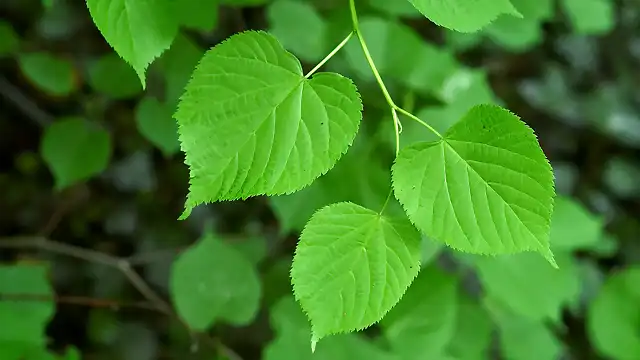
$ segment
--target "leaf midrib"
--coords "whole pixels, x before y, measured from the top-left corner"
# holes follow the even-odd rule
[[[529,228],[520,218],[516,213],[509,202],[506,201],[485,179],[463,158],[447,140],[446,138],[441,141],[443,147],[447,146],[453,154],[455,154],[465,165],[470,170],[477,176],[481,179],[483,184],[488,188],[495,194],[505,203],[512,214],[518,221],[536,241],[540,246],[540,250],[546,250],[547,246],[536,236],[533,233]],[[450,201],[450,205],[453,209],[453,205]],[[509,151],[508,149],[500,148],[507,151]],[[460,223],[458,225],[461,229]],[[474,216],[475,214],[475,208],[474,210]],[[512,241],[516,239],[512,239]]]

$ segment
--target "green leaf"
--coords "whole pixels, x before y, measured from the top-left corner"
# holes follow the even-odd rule
[[[236,249],[240,253],[248,260],[255,265],[259,264],[267,255],[267,251],[268,252],[266,239],[259,237],[250,237],[248,238],[229,242],[229,245]]]
[[[263,360],[351,360],[356,359],[379,360],[399,360],[395,357],[386,352],[357,334],[342,334],[330,337],[323,342],[313,354],[309,346],[309,336],[310,328],[308,322],[299,306],[292,297],[286,296],[279,301],[270,309],[270,318],[271,324],[276,333],[275,339],[265,347],[263,354]]]
[[[407,220],[389,218],[355,204],[345,202],[331,205],[320,210],[314,214],[302,233],[296,251],[291,272],[294,294],[311,321],[313,343],[328,335],[364,329],[379,321],[400,299],[418,272],[420,263],[420,235]]]
[[[330,50],[326,43],[327,41],[328,31],[326,21],[319,15],[314,6],[310,4],[292,0],[279,0],[274,2],[268,7],[267,16],[271,26],[270,31],[282,44],[286,49],[291,51],[305,61],[314,62],[321,61]]]
[[[176,121],[173,119],[171,111],[165,104],[160,103],[156,98],[146,97],[139,102],[135,113],[137,126],[140,133],[153,144],[161,150],[166,156],[170,156],[176,153],[179,149],[180,145],[178,139],[177,131],[178,127]]]
[[[170,289],[172,298],[179,316],[195,330],[202,331],[206,330],[219,318],[237,326],[245,325],[251,322],[256,315],[259,308],[261,293],[261,284],[256,269],[247,257],[230,245],[218,239],[213,234],[207,234],[190,248],[182,253],[175,262],[172,268],[170,280]]]
[[[403,359],[409,360],[428,359],[437,359],[443,356],[447,347],[455,333],[458,310],[458,285],[455,278],[442,272],[434,266],[423,268],[403,298],[387,315],[381,322],[385,338],[389,341],[392,349]]]
[[[134,70],[114,53],[110,53],[101,57],[90,65],[88,71],[88,83],[96,92],[104,94],[115,99],[123,99],[133,97],[141,92],[142,88]]]
[[[640,290],[638,286],[640,282],[640,267],[634,266],[618,272],[610,276],[588,309],[587,326],[589,337],[597,350],[608,358],[619,360],[632,360],[640,358],[640,307]]]
[[[229,5],[241,7],[253,7],[263,5],[268,3],[272,1],[273,0],[219,0],[222,5]]]
[[[554,210],[552,215],[550,237],[552,248],[563,251],[586,250],[596,248],[603,237],[603,219],[591,213],[579,203],[567,197],[560,196],[555,199]]]
[[[605,34],[611,31],[615,25],[615,10],[613,0],[562,0],[561,2],[575,32],[579,34],[590,35],[600,35]]]
[[[555,265],[549,245],[549,231],[554,193],[551,167],[542,151],[532,130],[515,115],[497,105],[480,105],[474,107],[457,123],[446,132],[443,139],[431,142],[421,142],[402,149],[392,169],[394,192],[410,219],[418,228],[430,237],[461,251],[479,254],[515,253],[525,251],[537,251],[543,254],[551,264]]]
[[[509,0],[450,0],[446,1],[438,0],[407,0],[411,3],[426,17],[436,24],[443,27],[461,32],[473,32],[478,30],[485,26],[497,18],[501,14],[510,14],[518,17],[522,16],[511,3]]]
[[[3,20],[0,20],[0,58],[8,55],[12,55],[18,51],[20,40],[18,36],[13,28],[11,24]]]
[[[37,86],[44,91],[52,95],[59,96],[66,96],[76,89],[76,82],[73,65],[68,60],[56,57],[48,53],[41,52],[35,53],[22,54],[18,58],[19,64],[22,72]]]
[[[631,199],[640,197],[640,184],[636,179],[640,179],[640,163],[636,160],[618,156],[613,156],[608,159],[605,166],[602,177],[603,182],[606,188],[618,197],[625,199]]]
[[[84,181],[104,171],[108,165],[111,153],[111,142],[109,134],[105,131],[79,118],[65,118],[55,122],[46,129],[41,141],[40,153],[54,175],[57,190],[60,190],[79,182]]]
[[[541,20],[548,20],[552,18],[555,12],[555,0],[510,0],[510,1],[519,13],[522,14],[523,18],[527,19],[540,21]]]
[[[145,88],[146,81],[145,72],[149,64],[170,46],[178,30],[177,18],[175,15],[174,2],[166,0],[147,0],[143,1],[127,0],[86,0],[93,21],[111,47],[128,63],[135,69],[143,88]]]
[[[371,7],[381,12],[394,16],[398,16],[414,18],[421,16],[421,14],[410,3],[403,1],[374,0],[368,0]]]
[[[476,264],[478,273],[486,293],[508,307],[516,314],[534,321],[552,320],[559,324],[561,320],[561,312],[564,306],[568,305],[580,295],[581,285],[576,264],[570,254],[566,253],[557,254],[560,269],[555,269],[549,266],[542,258],[531,253],[523,253],[506,256],[478,258]]]
[[[482,306],[468,295],[460,294],[458,312],[455,331],[451,341],[447,348],[447,353],[453,356],[454,359],[462,360],[483,359],[488,358],[488,352],[491,346],[493,325],[489,316]]]
[[[499,45],[514,52],[523,52],[539,44],[543,38],[542,30],[539,22],[534,19],[528,18],[515,18],[511,16],[500,16],[497,20],[485,28],[484,32],[495,42]]]
[[[0,343],[5,342],[15,343],[23,347],[36,347],[46,344],[46,326],[55,313],[55,304],[51,301],[25,301],[19,300],[15,301],[1,300],[0,305],[0,323],[4,325],[0,327]],[[14,295],[53,298],[53,290],[48,280],[48,267],[37,265],[19,264],[15,265],[0,265],[0,294],[7,296]],[[0,349],[5,347],[1,344]]]
[[[185,27],[205,32],[209,32],[214,30],[218,22],[218,6],[219,0],[181,0],[177,7],[179,24]]]
[[[207,52],[196,69],[186,88],[174,117],[178,120],[181,146],[190,169],[190,187],[182,218],[186,218],[194,207],[200,204],[222,200],[242,199],[259,195],[281,195],[300,190],[333,167],[355,138],[362,115],[362,104],[356,88],[350,80],[334,73],[318,73],[308,80],[303,76],[300,61],[283,49],[274,37],[264,32],[250,32],[238,33]]]
[[[539,322],[524,318],[513,313],[503,306],[500,302],[490,298],[486,298],[484,302],[495,322],[498,326],[500,342],[500,348],[505,359],[514,360],[556,360],[562,358],[563,346],[561,342],[547,326],[543,322]]]
[[[166,103],[171,105],[172,108],[175,108],[194,69],[204,54],[204,50],[199,46],[190,38],[183,34],[179,34],[174,41],[169,50],[165,52],[159,62],[161,66],[165,80],[165,99]]]

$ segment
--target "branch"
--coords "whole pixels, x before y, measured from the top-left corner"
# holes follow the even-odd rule
[[[76,296],[63,296],[39,294],[28,294],[16,293],[6,294],[0,293],[0,301],[9,302],[55,302],[61,304],[67,304],[92,307],[97,308],[109,308],[113,310],[117,310],[121,308],[135,308],[153,311],[162,312],[157,306],[149,302],[122,302],[117,300],[105,299],[100,299],[88,297]]]
[[[19,249],[37,249],[71,257],[93,263],[102,264],[119,270],[148,302],[145,308],[163,313],[177,320],[189,331],[193,344],[193,350],[197,352],[198,340],[202,335],[196,332],[173,311],[172,307],[157,294],[132,267],[135,264],[143,263],[159,254],[155,253],[148,257],[143,255],[126,258],[122,258],[102,253],[98,251],[83,248],[54,241],[41,236],[17,236],[6,238],[0,238],[0,248]],[[204,340],[210,344],[213,348],[224,354],[231,359],[242,360],[240,356],[217,340],[204,336]],[[62,297],[56,299],[62,299],[68,303],[74,302],[80,305],[90,305],[90,301],[99,306],[118,305],[108,300],[100,300],[85,298],[78,298]],[[7,295],[0,294],[0,300],[4,299]],[[8,295],[11,297],[21,295]],[[172,252],[177,251],[173,248]]]
[[[38,107],[38,105],[32,100],[26,96],[15,86],[4,77],[0,75],[0,95],[1,95],[11,102],[29,118],[40,126],[45,127],[49,125],[54,121],[53,117]]]

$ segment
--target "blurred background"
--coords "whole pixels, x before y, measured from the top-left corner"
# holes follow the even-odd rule
[[[491,258],[463,255],[425,237],[422,272],[401,301],[381,323],[361,333],[335,336],[322,340],[311,355],[309,324],[292,296],[289,268],[299,232],[316,209],[338,201],[351,201],[373,209],[381,207],[389,190],[394,148],[393,126],[387,106],[354,38],[325,68],[354,79],[364,99],[364,121],[355,144],[333,170],[302,191],[288,196],[219,203],[197,208],[187,221],[179,221],[188,187],[188,171],[179,148],[173,111],[194,67],[206,50],[237,32],[252,29],[269,29],[309,70],[349,33],[351,26],[347,0],[181,0],[176,14],[182,27],[172,46],[150,66],[144,92],[134,71],[114,53],[93,24],[83,0],[0,0],[0,323],[0,360],[65,359],[149,360],[154,359],[327,359],[523,360],[584,359],[640,360],[640,17],[640,0],[511,0],[525,18],[501,17],[478,33],[462,34],[436,27],[403,0],[358,0],[360,25],[378,67],[396,102],[443,132],[476,103],[492,102],[507,106],[533,128],[555,171],[557,196],[550,241],[561,269],[553,270],[541,257],[529,254]],[[194,292],[193,299],[227,300],[204,335],[186,327],[171,308],[176,296],[171,276],[194,282],[213,277],[212,285]],[[189,271],[171,275],[185,250],[202,238],[217,242],[236,262],[212,254]],[[433,137],[409,119],[403,121],[402,146]],[[397,202],[390,211],[403,216]]]

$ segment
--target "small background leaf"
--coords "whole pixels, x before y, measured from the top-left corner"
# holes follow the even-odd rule
[[[166,156],[170,156],[174,154],[179,150],[180,146],[178,139],[178,127],[176,121],[173,119],[171,109],[156,99],[149,97],[144,97],[138,104],[136,110],[136,123],[141,134],[162,151]]]
[[[180,317],[188,323],[193,329],[203,331],[209,328],[216,320],[221,319],[235,325],[243,325],[251,322],[257,313],[261,296],[261,283],[254,267],[247,257],[233,247],[218,239],[212,234],[206,234],[203,238],[179,256],[172,268],[170,286],[174,304]]]
[[[6,325],[0,327],[0,349],[5,347],[7,343],[14,343],[18,348],[25,349],[45,345],[45,334],[46,326],[55,313],[55,304],[51,301],[14,301],[0,300],[0,323]],[[19,264],[15,265],[0,265],[0,294],[30,296],[28,295],[51,297],[55,294],[48,280],[48,270],[47,266],[28,264]]]
[[[109,134],[105,131],[79,118],[65,118],[57,121],[47,128],[41,140],[41,154],[54,176],[57,189],[62,189],[79,182],[87,180],[105,170],[109,162],[111,151],[111,142]]]
[[[37,53],[30,53],[19,55],[19,61],[20,67],[23,73],[37,86],[44,91],[52,95],[59,96],[64,96],[68,95],[75,90],[76,82],[73,65],[67,60],[56,57],[48,53],[39,52]]]

